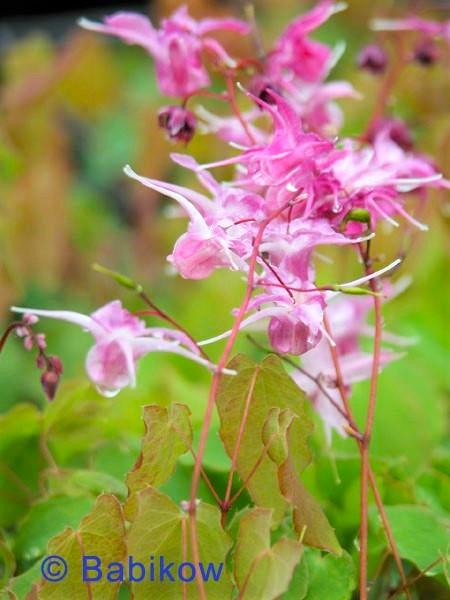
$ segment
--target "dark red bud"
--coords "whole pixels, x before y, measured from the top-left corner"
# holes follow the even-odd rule
[[[56,371],[50,370],[46,370],[41,377],[41,383],[43,390],[49,401],[52,401],[54,398],[58,387],[60,375]]]
[[[42,354],[38,354],[37,358],[36,359],[36,364],[37,368],[42,370],[43,369],[45,368],[47,363],[46,360],[45,356]]]
[[[187,143],[191,140],[195,132],[197,120],[195,116],[191,111],[179,106],[168,106],[162,108],[158,114],[158,120],[160,127],[165,130],[169,138]]]
[[[424,66],[430,66],[436,62],[439,58],[439,49],[436,43],[431,39],[425,39],[419,42],[414,51],[414,60]]]
[[[401,118],[382,118],[377,120],[371,129],[368,136],[368,141],[373,142],[377,135],[383,132],[387,133],[388,137],[404,150],[408,151],[412,150],[414,143],[413,137],[406,123]]]
[[[55,371],[58,375],[62,374],[63,370],[63,366],[62,362],[59,357],[55,356],[50,356],[49,358],[48,356],[49,370]]]
[[[358,56],[357,63],[360,68],[368,71],[374,74],[381,74],[386,69],[388,62],[388,57],[384,49],[380,46],[376,44],[371,44],[362,48]]]

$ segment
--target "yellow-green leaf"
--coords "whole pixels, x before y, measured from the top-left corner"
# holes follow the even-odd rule
[[[262,437],[264,426],[271,410],[276,407],[282,410],[289,409],[298,419],[301,424],[299,434],[304,441],[303,446],[305,452],[302,459],[305,466],[310,462],[310,453],[307,447],[306,441],[313,428],[312,422],[306,413],[304,395],[285,371],[279,358],[273,355],[267,357],[259,366],[245,356],[238,356],[229,363],[228,367],[237,371],[237,375],[224,377],[221,383],[217,399],[217,405],[221,422],[220,434],[228,455],[233,456],[243,415],[248,403],[248,413],[244,428],[237,460],[237,471],[242,481],[246,480],[264,451],[264,445]],[[283,515],[286,508],[286,502],[279,489],[277,475],[277,465],[266,455],[248,482],[247,488],[252,498],[257,505],[274,509],[274,520],[279,520]]]
[[[186,452],[192,443],[192,431],[190,421],[190,412],[187,406],[174,402],[169,408],[153,405],[144,407],[144,420],[146,429],[142,444],[142,448],[139,458],[127,477],[127,484],[131,493],[138,491],[150,485],[158,487],[168,480],[175,467],[178,457]]]
[[[294,526],[298,534],[306,544],[315,547],[340,555],[342,551],[334,531],[317,500],[307,491],[297,475],[292,456],[279,468],[279,483],[283,494],[293,507],[293,516]]]
[[[300,560],[302,552],[302,546],[300,542],[284,538],[280,539],[271,547],[272,509],[256,508],[241,517],[234,560],[234,572],[239,591],[241,600],[273,600],[277,598],[287,590],[295,568]]]
[[[78,600],[112,600],[116,597],[119,584],[110,582],[103,576],[99,581],[84,582],[82,575],[82,555],[99,557],[103,567],[112,562],[125,562],[126,553],[124,520],[120,503],[113,495],[100,495],[93,509],[82,521],[78,530],[67,528],[48,543],[47,556],[56,555],[62,557],[67,565],[67,576],[58,582],[51,582],[42,580],[34,586],[34,597],[40,600],[59,600],[63,599]]]
[[[152,487],[147,487],[134,495],[131,525],[128,534],[128,552],[135,562],[142,562],[148,569],[147,577],[143,580],[132,584],[133,596],[134,600],[146,600],[153,598],[160,600],[178,600],[185,597],[190,600],[200,598],[196,581],[183,582],[182,577],[188,579],[195,575],[191,546],[190,527],[189,516],[167,496]],[[200,561],[206,570],[211,562],[219,579],[215,582],[210,571],[209,580],[203,583],[208,600],[226,600],[231,598],[232,585],[225,568],[225,560],[232,541],[220,525],[220,510],[210,505],[200,502],[196,515],[196,529]],[[149,576],[149,558],[153,556],[154,572],[153,582]],[[180,566],[188,561],[192,566]]]

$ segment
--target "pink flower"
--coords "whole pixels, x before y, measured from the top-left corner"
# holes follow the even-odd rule
[[[214,134],[220,139],[226,142],[230,142],[235,145],[239,145],[244,146],[248,144],[249,138],[240,121],[236,116],[218,116],[210,112],[202,106],[196,107],[196,115],[200,120],[199,127],[199,131],[204,134]],[[254,110],[245,112],[242,115],[252,136],[258,143],[267,141],[268,136],[266,132],[254,125],[254,121],[261,116],[261,111],[256,108]]]
[[[164,129],[170,139],[180,141],[187,143],[191,140],[195,132],[196,123],[197,121],[195,115],[190,111],[182,107],[176,106],[168,106],[161,108],[158,114],[158,120],[160,127]]]
[[[12,312],[30,314],[62,320],[79,325],[93,336],[95,341],[94,345],[88,353],[86,360],[86,370],[89,377],[103,395],[111,397],[127,386],[135,387],[136,381],[136,367],[139,359],[150,352],[159,351],[179,354],[211,368],[211,364],[200,356],[198,348],[186,335],[178,331],[162,328],[148,328],[144,322],[122,307],[121,302],[116,300],[105,305],[89,316],[70,311],[54,311],[35,309],[12,308]]]
[[[308,217],[315,195],[314,188],[333,185],[328,179],[333,176],[327,167],[331,154],[335,149],[334,143],[317,134],[304,131],[298,114],[285,99],[271,92],[276,105],[268,105],[257,99],[258,103],[263,104],[272,117],[274,124],[274,131],[267,143],[261,143],[248,147],[238,156],[204,165],[200,169],[204,169],[233,164],[239,164],[240,174],[236,181],[236,185],[259,190],[267,188],[266,198],[273,210],[281,206],[291,199],[302,196],[306,201],[302,204],[301,212]]]
[[[368,134],[368,141],[373,144],[373,143],[380,134],[385,135],[406,152],[412,151],[414,144],[413,135],[405,122],[399,118],[387,117],[377,119],[371,128]]]
[[[324,295],[319,293],[307,293],[303,297],[299,294],[294,294],[294,300],[295,304],[288,305],[285,314],[271,318],[268,331],[270,343],[276,352],[298,355],[303,354],[318,344],[322,337],[323,329],[323,313],[325,306]]]
[[[423,19],[415,16],[411,16],[403,19],[374,19],[371,24],[372,29],[379,31],[414,31],[420,33],[429,38],[442,38],[448,43],[450,43],[450,20],[440,22],[436,21]]]
[[[384,49],[380,46],[376,44],[371,44],[362,48],[358,56],[358,66],[362,69],[369,71],[374,74],[380,74],[384,72],[388,63],[388,57]]]
[[[99,24],[85,19],[80,19],[80,25],[87,29],[116,36],[128,44],[136,44],[142,46],[155,59],[157,79],[161,90],[165,95],[184,98],[209,85],[209,76],[203,61],[203,54],[206,50],[217,60],[230,66],[235,64],[223,48],[214,38],[208,37],[209,33],[218,30],[226,30],[244,34],[249,31],[248,25],[242,21],[233,18],[221,19],[204,19],[198,22],[189,16],[186,6],[182,6],[168,18],[162,20],[161,28],[157,31],[146,16],[130,12],[119,12],[104,18],[104,22]]]
[[[328,66],[332,56],[332,52],[328,46],[310,39],[307,35],[320,26],[333,14],[343,8],[343,4],[335,4],[330,0],[324,0],[309,12],[297,18],[289,25],[276,42],[274,48],[267,57],[267,63],[266,74],[275,86],[286,76],[286,72],[306,82],[316,82],[322,80],[328,70]]]
[[[353,208],[366,208],[370,213],[373,226],[380,220],[386,220],[396,227],[399,227],[393,216],[400,215],[422,230],[426,230],[427,226],[419,222],[406,212],[403,206],[403,194],[415,190],[420,191],[430,187],[449,187],[449,182],[442,177],[426,157],[405,151],[392,139],[390,129],[386,127],[378,132],[371,146],[359,147],[350,140],[345,141],[344,150],[333,164],[331,169],[342,191],[339,197],[339,210],[335,210],[336,222],[340,220]]]
[[[127,165],[124,172],[130,177],[150,188],[175,200],[185,212],[190,220],[188,231],[179,238],[175,245],[173,252],[168,258],[184,278],[193,279],[202,279],[208,276],[217,268],[226,267],[235,270],[246,270],[246,264],[242,257],[251,254],[251,233],[247,228],[235,224],[235,220],[241,219],[248,214],[252,219],[260,213],[263,200],[254,194],[222,188],[213,178],[207,176],[202,179],[209,189],[215,194],[215,202],[211,201],[208,197],[179,186],[139,176]],[[183,162],[183,158],[173,155]]]

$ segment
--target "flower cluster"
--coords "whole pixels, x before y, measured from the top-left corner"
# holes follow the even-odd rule
[[[414,215],[426,197],[427,188],[450,187],[428,158],[413,151],[411,132],[401,120],[381,115],[358,140],[338,136],[343,118],[334,100],[347,96],[360,97],[348,82],[327,80],[344,47],[340,43],[333,49],[312,39],[312,32],[345,6],[322,0],[313,10],[292,21],[263,58],[234,61],[210,33],[220,29],[247,35],[251,28],[237,19],[206,19],[195,22],[184,6],[163,22],[157,31],[146,17],[132,13],[118,13],[97,24],[84,20],[80,23],[88,29],[114,35],[129,43],[143,46],[155,60],[157,80],[162,93],[181,99],[181,105],[162,108],[158,120],[172,139],[188,142],[195,133],[198,118],[203,129],[232,144],[238,154],[201,166],[190,155],[172,154],[173,161],[196,174],[203,192],[137,175],[128,165],[124,173],[176,202],[189,221],[186,232],[177,240],[168,259],[181,276],[188,279],[204,279],[220,268],[241,272],[252,285],[252,295],[240,328],[268,319],[267,332],[273,350],[283,354],[302,355],[303,364],[313,376],[321,378],[335,402],[339,402],[330,366],[330,344],[341,357],[344,382],[346,386],[369,376],[370,357],[360,350],[358,341],[370,306],[366,298],[350,298],[339,293],[383,274],[401,261],[375,272],[367,272],[356,282],[317,286],[315,258],[319,246],[352,246],[359,251],[375,234],[380,220],[398,228],[402,219],[422,229],[427,229]],[[30,310],[34,314],[67,320],[80,325],[96,339],[85,364],[90,378],[102,392],[110,395],[135,382],[135,366],[140,357],[154,350],[176,352],[211,367],[200,353],[199,346],[228,336],[230,331],[196,345],[181,331],[149,327],[115,301],[88,316],[67,312]],[[229,102],[234,114],[218,117],[200,106],[196,115],[186,109],[188,99],[210,84],[207,61],[211,59],[226,80],[227,89],[222,98]],[[329,425],[343,432],[343,421],[311,379],[296,372],[295,377]],[[376,46],[366,48],[359,58],[360,65],[381,73],[386,67],[386,57]],[[219,182],[210,171],[223,166],[235,166],[235,173],[230,181]],[[422,26],[413,27],[431,36],[448,36],[447,26]],[[236,84],[254,107],[241,113],[236,101]],[[394,353],[384,352],[381,365],[395,357]],[[237,83],[238,73],[247,79],[246,88]],[[388,27],[407,28],[409,20]],[[406,199],[415,199],[411,215]],[[331,332],[324,321],[328,309]],[[252,65],[249,71],[242,70],[242,65]]]

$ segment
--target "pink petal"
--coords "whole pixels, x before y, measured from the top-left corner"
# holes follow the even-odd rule
[[[84,28],[89,30],[112,35],[118,37],[123,41],[129,44],[136,44],[142,46],[149,52],[156,57],[160,54],[160,49],[157,40],[157,33],[150,21],[146,16],[137,13],[129,12],[118,12],[104,18],[104,23],[96,23],[84,18],[79,20],[79,25]]]

